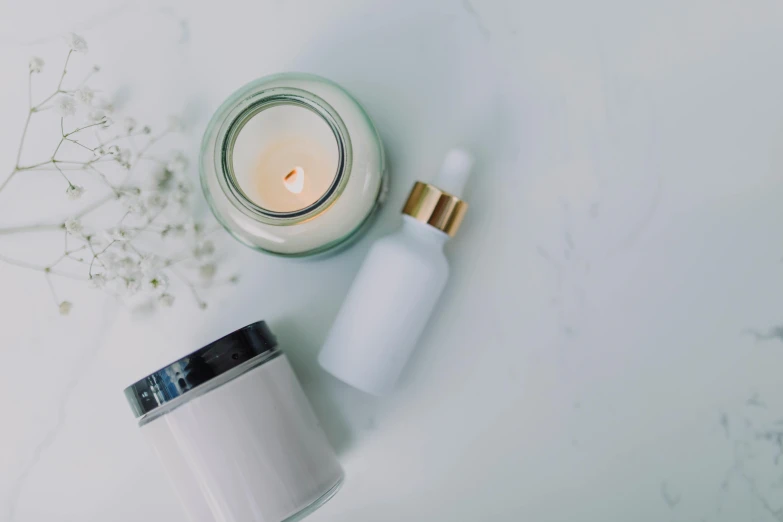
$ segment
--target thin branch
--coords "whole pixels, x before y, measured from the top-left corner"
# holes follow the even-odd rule
[[[93,149],[83,144],[76,140],[71,139],[67,137],[63,138],[67,141],[79,146],[91,152],[95,153],[95,149]]]
[[[66,138],[82,131],[89,128],[101,125],[103,125],[107,122],[105,118],[97,122],[78,128],[63,135]]]
[[[57,92],[61,91],[63,82],[67,72],[67,69],[69,61],[73,52],[73,49],[70,49],[66,58],[62,73],[59,81],[57,87]]]
[[[99,175],[101,179],[114,193],[116,197],[120,197],[121,193],[108,179],[106,175],[90,164],[87,169],[92,171]]]
[[[25,171],[32,170],[45,165],[52,163],[52,159],[51,158],[47,160],[39,163],[27,166],[21,166],[17,167],[16,171]]]
[[[15,165],[15,170],[19,169],[19,164],[21,157],[24,145],[25,140],[29,126],[32,115],[34,111],[31,105],[28,105],[27,115],[20,140],[19,149],[18,147]],[[28,91],[31,92],[32,72],[28,73]]]
[[[31,112],[39,112],[44,104],[51,100],[58,94],[64,92],[62,89],[62,84],[65,76],[67,72],[67,67],[71,56],[74,50],[69,50],[68,54],[66,58],[61,76],[56,90],[51,94],[35,106],[31,108]]]
[[[92,272],[94,263],[97,259],[100,263],[102,261],[98,260],[99,256],[106,252],[110,247],[116,243],[116,240],[112,240],[104,249],[97,253],[95,253],[90,243],[90,247],[93,253],[93,258],[90,263],[89,270],[89,277],[92,278]]]
[[[40,223],[39,224],[35,224],[4,228],[0,228],[0,235],[7,235],[37,231],[44,231],[55,230],[63,228],[63,223],[48,223],[44,224]]]
[[[45,278],[55,303],[55,306],[60,306],[60,302],[58,298],[55,290],[51,280],[49,272],[45,273]]]
[[[177,270],[170,266],[170,271],[178,278],[188,287],[190,291],[197,303],[200,308],[206,308],[207,304],[199,295],[194,284]]]
[[[50,268],[23,261],[10,258],[4,255],[0,255],[0,261],[10,265],[50,274],[78,280],[87,280],[84,277],[54,270]]]
[[[56,162],[54,162],[54,164],[57,169],[66,181],[68,182],[70,188],[74,186],[72,182],[70,180],[65,174],[61,168],[60,169]]]

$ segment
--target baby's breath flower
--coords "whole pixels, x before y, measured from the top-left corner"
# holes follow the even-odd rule
[[[71,200],[77,200],[81,198],[85,191],[83,187],[71,184],[66,190],[67,197]]]
[[[29,61],[29,69],[30,73],[40,73],[42,70],[45,63],[43,59],[39,57],[32,57]]]
[[[77,101],[83,104],[83,105],[90,106],[93,100],[95,94],[93,90],[86,86],[84,86],[75,91],[74,95]]]
[[[157,256],[153,254],[145,255],[140,261],[139,266],[140,271],[144,274],[148,276],[156,275],[160,271],[164,264],[163,260]]]
[[[110,238],[115,241],[123,242],[132,239],[132,235],[129,230],[123,227],[113,227],[107,231]]]
[[[83,226],[81,222],[78,218],[69,218],[64,222],[64,226],[67,232],[72,235],[79,236],[83,231]]]
[[[140,277],[141,275],[138,269],[138,264],[136,260],[129,256],[122,257],[114,256],[110,261],[104,260],[103,263],[106,270],[110,271],[111,275],[127,279]]]
[[[177,191],[185,195],[189,194],[192,192],[192,188],[189,182],[185,180],[182,180],[177,183]]]
[[[105,97],[101,97],[94,100],[94,108],[99,109],[108,115],[114,113],[114,105]]]
[[[188,160],[182,152],[177,152],[169,161],[167,164],[167,169],[173,173],[178,174],[183,173],[187,169],[188,165]]]
[[[241,280],[240,279],[239,275],[234,275],[229,278],[229,282],[233,284],[239,284],[237,283]]]
[[[199,259],[210,256],[215,252],[214,242],[208,240],[203,242],[196,245],[193,250],[193,254],[196,259]]]
[[[166,168],[159,168],[149,177],[149,189],[161,192],[168,192],[173,184],[172,181],[174,178],[173,172]]]
[[[126,133],[129,134],[136,128],[137,124],[136,120],[132,118],[128,117],[123,122],[123,127]]]
[[[187,208],[189,201],[189,193],[177,190],[170,193],[169,198],[172,205],[175,205],[181,209]]]
[[[115,160],[124,168],[129,169],[131,165],[131,153],[130,149],[124,148],[120,150],[120,151]]]
[[[134,295],[140,291],[142,287],[142,283],[139,279],[135,278],[126,279],[125,284],[126,295],[130,296]]]
[[[170,237],[181,238],[185,237],[187,233],[187,227],[183,224],[170,224],[165,226],[161,233],[161,237]]]
[[[66,38],[66,42],[70,49],[75,52],[86,53],[88,50],[88,46],[85,40],[80,36],[74,33],[69,33]]]
[[[130,194],[124,194],[122,197],[122,201],[125,207],[126,211],[132,214],[141,215],[145,215],[147,210],[147,209],[144,203],[138,195]]]
[[[102,121],[106,119],[106,113],[100,109],[94,109],[88,112],[88,118],[89,120],[97,123]]]
[[[153,277],[145,279],[145,290],[152,293],[161,293],[165,292],[168,287],[169,282],[167,277],[163,274],[158,274]]]
[[[126,297],[143,290],[145,298],[158,301],[161,307],[171,307],[175,300],[165,270],[190,252],[196,261],[182,264],[181,268],[190,272],[187,281],[194,276],[205,288],[216,282],[218,267],[214,259],[215,245],[208,239],[205,225],[194,223],[188,212],[192,188],[186,178],[190,165],[184,152],[170,149],[157,160],[144,165],[136,177],[137,186],[131,186],[124,182],[112,188],[116,198],[108,194],[105,204],[126,212],[119,222],[113,221],[97,228],[88,227],[77,215],[60,222],[67,236],[79,239],[83,246],[65,254],[85,263],[83,267],[89,287]],[[118,165],[129,170],[138,158],[132,152],[134,135],[145,134],[152,145],[152,129],[148,126],[140,126],[134,118],[121,118],[118,125],[104,133],[95,131],[115,125],[112,119],[115,109],[109,98],[96,92],[84,81],[81,86],[63,90],[61,77],[55,96],[48,98],[45,109],[51,108],[62,118],[76,116],[94,124],[81,123],[79,127],[95,126],[89,131],[96,136],[90,145],[85,132],[83,148],[75,151],[68,161],[89,168],[98,160],[105,161],[106,168],[116,171]],[[142,230],[159,231],[163,238],[175,238],[177,256],[165,249],[155,255],[146,251],[158,245],[154,237],[141,234]],[[65,39],[72,53],[87,53],[88,43],[81,36],[71,33]],[[178,117],[171,117],[160,135],[183,130],[183,121]],[[85,187],[68,182],[66,196],[73,200],[83,198]],[[46,64],[40,57],[31,57],[28,64],[30,75],[42,72]],[[68,315],[74,305],[68,300],[57,303],[59,314]],[[197,305],[203,309],[208,305],[193,291]],[[235,275],[226,281],[236,283],[239,277]],[[55,121],[58,132],[65,126]],[[96,64],[90,74],[101,71]],[[73,84],[70,74],[65,84]],[[98,218],[90,215],[90,222]],[[158,221],[150,228],[153,219]],[[93,153],[89,158],[85,151]],[[64,177],[71,172],[62,172]]]
[[[216,272],[217,268],[214,263],[207,263],[199,266],[199,275],[205,280],[211,280],[214,276]]]
[[[90,235],[86,238],[89,244],[97,251],[102,250],[109,245],[110,239],[107,239],[103,234],[99,235],[95,234],[96,235]],[[107,259],[113,258],[115,256],[114,252],[106,252],[101,255],[100,259],[105,263]]]
[[[95,274],[90,277],[89,284],[90,288],[97,289],[103,289],[106,285],[107,281],[106,277],[102,274]]]
[[[163,208],[167,205],[167,199],[159,193],[155,192],[148,195],[146,200],[146,204],[150,209],[155,210],[159,210]]]
[[[184,224],[178,224],[173,227],[173,234],[175,237],[179,237],[181,238],[185,236],[187,232],[187,230]]]
[[[62,117],[66,117],[75,114],[76,110],[76,105],[75,101],[71,95],[61,94],[55,99],[54,106],[55,111]]]

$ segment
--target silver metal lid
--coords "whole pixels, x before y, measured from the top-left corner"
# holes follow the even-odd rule
[[[268,356],[277,352],[277,341],[264,321],[259,321],[231,333],[143,378],[125,389],[124,393],[136,417],[141,417],[201,386],[221,375],[255,358],[270,360]],[[256,367],[252,363],[247,368]]]

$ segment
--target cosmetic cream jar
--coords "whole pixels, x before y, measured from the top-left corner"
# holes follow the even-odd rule
[[[162,462],[184,508],[193,522],[275,522],[299,520],[319,507],[336,493],[343,479],[343,472],[285,356],[277,347],[276,340],[264,322],[258,322],[230,334],[155,372],[127,388],[125,394],[145,436]]]
[[[314,75],[298,73],[285,73],[259,79],[241,88],[227,99],[214,114],[205,132],[200,155],[200,177],[205,196],[216,218],[235,238],[254,249],[281,256],[300,257],[323,253],[344,244],[362,231],[385,194],[386,183],[384,151],[378,134],[369,116],[356,100],[336,83]]]

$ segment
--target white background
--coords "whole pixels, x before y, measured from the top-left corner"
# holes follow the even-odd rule
[[[0,519],[15,522],[185,520],[162,469],[140,436],[121,391],[131,381],[229,331],[263,317],[277,333],[347,471],[344,489],[309,521],[331,521],[760,521],[783,520],[783,463],[777,464],[783,407],[780,381],[783,347],[780,337],[758,342],[748,330],[767,331],[783,322],[783,65],[783,4],[774,0],[626,2],[476,0],[368,2],[349,0],[122,2],[117,0],[3,1],[0,5],[0,177],[12,168],[25,112],[27,58],[36,53],[55,71],[64,56],[61,34],[76,30],[91,46],[84,61],[102,63],[105,89],[122,99],[121,110],[157,125],[169,114],[189,111],[195,124],[184,142],[194,161],[201,132],[210,114],[234,89],[262,75],[289,70],[316,72],[340,82],[366,106],[385,140],[393,178],[388,203],[368,236],[347,251],[323,261],[295,262],[265,257],[226,240],[220,245],[242,272],[242,284],[215,294],[204,312],[182,297],[173,309],[145,318],[92,291],[68,290],[75,309],[70,317],[59,317],[40,274],[0,263]],[[396,395],[379,401],[348,388],[317,369],[316,352],[371,240],[399,226],[399,209],[413,181],[433,175],[444,152],[454,143],[472,147],[480,160],[467,197],[472,206],[460,234],[451,242],[452,280]],[[18,208],[43,208],[49,203],[32,182],[25,197],[0,197],[0,222],[12,222]],[[3,238],[0,249],[26,248]]]

